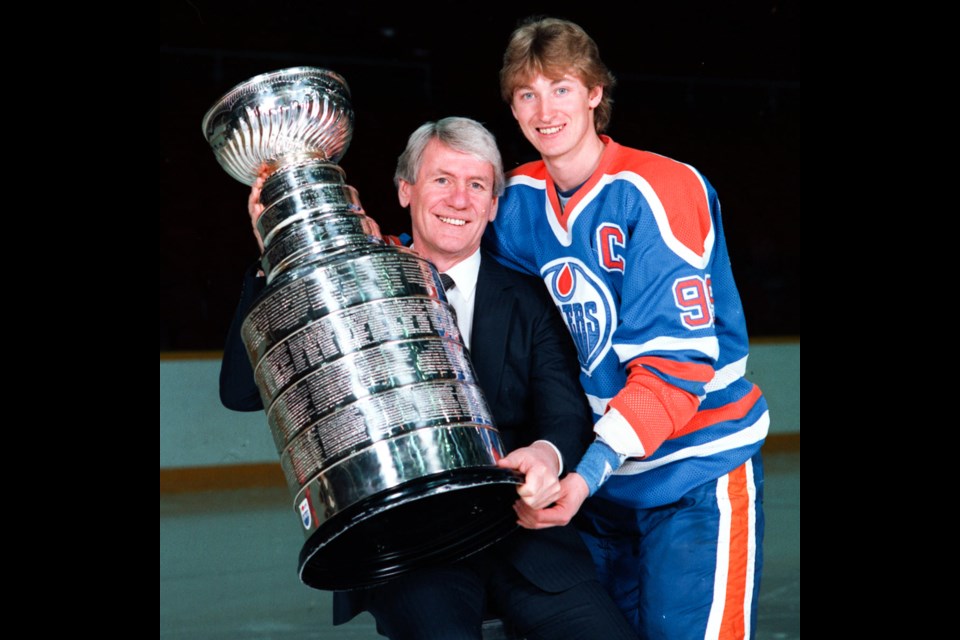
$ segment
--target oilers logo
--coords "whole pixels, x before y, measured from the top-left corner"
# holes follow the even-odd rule
[[[615,307],[612,298],[599,279],[581,262],[573,258],[562,258],[550,262],[542,268],[541,273],[550,293],[561,312],[576,345],[582,370],[589,375],[610,350],[613,331],[617,323]]]
[[[312,525],[312,518],[310,505],[308,499],[304,498],[299,505],[299,510],[302,522],[305,529],[309,530]]]

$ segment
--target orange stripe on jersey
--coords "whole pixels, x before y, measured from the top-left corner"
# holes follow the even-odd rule
[[[566,208],[561,206],[556,186],[549,174],[546,181],[547,183],[546,194],[554,214],[564,231],[568,231],[567,227],[571,211],[575,206],[574,199],[578,201],[582,198],[582,194],[586,192],[581,188],[568,204]]]
[[[655,356],[645,356],[634,359],[627,366],[632,367],[641,365],[650,367],[662,373],[681,379],[700,382],[710,382],[715,374],[714,370],[710,365],[693,363],[683,363]]]
[[[675,429],[690,422],[696,413],[699,403],[697,396],[664,381],[648,369],[639,366],[631,368],[624,388],[609,402],[608,407],[617,409],[630,425],[636,434],[648,455],[654,451],[667,439],[675,437]]]
[[[745,599],[747,595],[747,573],[749,566],[750,542],[752,538],[750,512],[753,506],[749,490],[746,463],[728,474],[728,496],[731,508],[728,566],[725,602],[718,640],[741,639],[745,637]]]
[[[586,196],[608,172],[609,167],[616,161],[618,153],[623,147],[615,143],[611,143],[609,136],[600,135],[600,140],[605,144],[598,166],[589,177],[585,183],[581,185],[568,201],[565,207],[561,208],[556,186],[551,175],[545,172],[545,178],[547,182],[547,195],[559,224],[565,231],[569,231],[568,227],[570,219],[572,213]]]
[[[687,425],[677,431],[671,438],[681,437],[702,428],[725,421],[738,419],[744,417],[756,403],[763,394],[755,383],[750,392],[739,400],[721,407],[699,411],[690,421]]]
[[[638,173],[650,184],[662,204],[671,230],[676,239],[697,255],[703,257],[705,250],[704,244],[712,227],[711,216],[704,186],[699,177],[689,166],[665,157],[650,154],[649,161],[644,163]]]
[[[584,198],[590,191],[600,180],[604,175],[602,171],[595,171],[585,183],[579,187],[567,202],[565,207],[561,207],[556,185],[552,177],[547,174],[547,195],[559,224],[565,231],[569,231],[568,226],[570,219],[572,213]]]

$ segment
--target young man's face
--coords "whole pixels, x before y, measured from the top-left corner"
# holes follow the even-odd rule
[[[523,133],[545,160],[560,159],[575,153],[589,137],[596,135],[594,125],[593,110],[599,103],[602,97],[602,86],[589,90],[580,80],[568,74],[556,81],[538,74],[514,90],[511,105],[511,110]]]
[[[471,155],[456,151],[434,139],[426,147],[415,185],[400,180],[398,195],[401,206],[410,207],[414,247],[417,252],[430,259],[441,272],[471,255],[479,248],[485,226],[495,218],[497,199],[494,194],[494,171],[492,165]]]

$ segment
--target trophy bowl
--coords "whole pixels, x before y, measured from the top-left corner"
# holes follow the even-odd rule
[[[336,164],[346,152],[352,137],[354,115],[351,105],[349,88],[342,76],[329,70],[310,67],[296,67],[258,75],[230,90],[208,110],[202,121],[203,134],[213,149],[216,158],[229,175],[247,185],[252,185],[261,173],[274,171],[284,166],[310,160]]]
[[[266,284],[243,318],[242,336],[305,541],[298,558],[301,582],[318,589],[347,590],[378,584],[415,568],[461,559],[503,538],[517,528],[513,505],[522,474],[496,466],[505,452],[435,266],[408,248],[387,244],[338,165],[353,135],[353,114],[348,86],[340,75],[324,69],[297,67],[256,76],[227,92],[203,117],[203,131],[220,165],[234,178],[248,186],[265,177],[259,200],[265,208],[255,224],[265,247],[260,263]]]

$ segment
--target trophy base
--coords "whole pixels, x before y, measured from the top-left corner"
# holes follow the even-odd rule
[[[305,543],[300,552],[299,571],[302,583],[317,589],[341,591],[377,585],[408,571],[462,559],[504,538],[518,527],[512,505],[517,499],[516,486],[524,481],[522,475],[510,470],[493,467],[459,469],[413,480],[394,489],[369,497],[345,510],[323,524]]]

